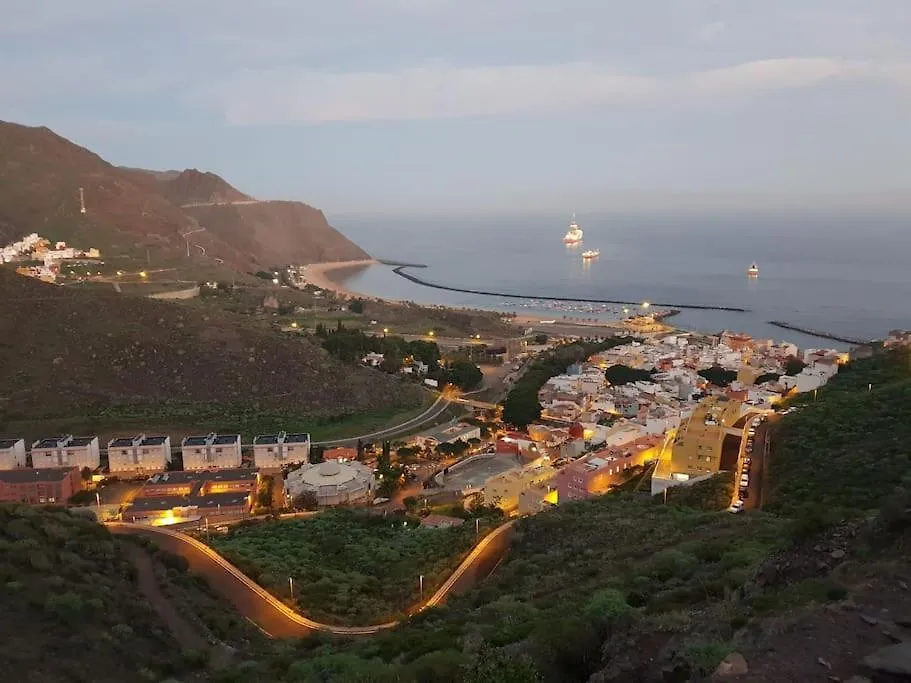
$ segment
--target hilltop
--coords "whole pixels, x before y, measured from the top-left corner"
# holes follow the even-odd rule
[[[92,152],[73,143],[44,127],[31,127],[0,121],[0,244],[8,243],[30,232],[84,247],[98,247],[106,257],[142,259],[144,265],[175,264],[187,258],[183,232],[201,227],[206,229],[193,235],[193,243],[205,249],[206,259],[220,259],[238,270],[247,271],[290,263],[312,263],[324,260],[354,260],[367,257],[361,249],[329,225],[321,211],[300,202],[266,202],[240,207],[205,206],[213,202],[252,201],[249,197],[215,174],[196,170],[156,172],[114,166]],[[79,188],[84,189],[87,214],[80,213]],[[195,250],[190,258],[201,258]]]
[[[251,420],[250,429],[260,429],[268,417],[276,429],[289,414],[299,421],[413,406],[420,402],[418,390],[383,374],[338,362],[304,338],[286,336],[244,316],[214,310],[202,312],[166,302],[122,295],[110,290],[84,290],[74,286],[53,286],[0,269],[0,366],[5,369],[0,398],[0,430],[31,435],[54,427],[84,430],[126,423],[140,429],[184,424],[199,429],[240,429]]]

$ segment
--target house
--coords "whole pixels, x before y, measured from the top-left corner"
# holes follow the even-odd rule
[[[342,447],[336,447],[325,450],[323,454],[323,460],[328,461],[347,462],[357,460],[358,451],[354,448]]]
[[[253,445],[254,462],[256,467],[277,469],[288,463],[309,463],[310,435],[305,433],[289,434],[281,431],[278,435],[261,435],[254,438]]]
[[[88,468],[94,470],[100,466],[100,454],[99,441],[97,437],[76,437],[68,436],[46,438],[34,442],[32,446],[32,463],[34,468],[68,467]]]
[[[116,438],[108,442],[108,451],[109,469],[111,473],[141,473],[151,471],[163,470],[171,460],[171,444],[169,436],[148,436],[141,434],[136,436]]]
[[[651,435],[645,436],[623,445],[605,448],[569,464],[558,472],[551,485],[557,490],[557,497],[559,502],[578,500],[605,493],[613,486],[623,482],[627,476],[626,471],[633,467],[640,466],[658,457],[663,437]]]
[[[184,470],[223,468],[238,468],[241,464],[241,439],[239,434],[227,435],[219,435],[211,432],[208,436],[196,436],[186,437],[182,442],[181,447]]]
[[[80,471],[78,467],[36,468],[22,468],[0,471],[0,502],[17,502],[31,504],[52,504],[65,505],[72,495],[83,489]]]
[[[522,491],[519,496],[518,509],[518,514],[522,516],[536,514],[549,508],[556,504],[558,499],[558,490],[548,485],[533,487]]]
[[[423,432],[414,437],[414,442],[424,447],[434,447],[444,443],[454,443],[460,440],[467,442],[472,439],[480,439],[481,436],[480,427],[455,420],[441,427]]]
[[[24,439],[0,439],[0,470],[11,470],[19,468],[26,467],[27,462],[26,457],[26,449]]]
[[[226,492],[203,495],[184,496],[174,495],[143,497],[136,497],[123,514],[123,520],[133,522],[144,522],[156,525],[166,525],[201,519],[205,519],[206,523],[216,523],[221,519],[235,519],[246,516],[250,509],[253,494],[249,492]]]
[[[463,519],[456,517],[438,514],[430,514],[421,519],[421,526],[431,528],[451,528],[459,526],[465,523]]]

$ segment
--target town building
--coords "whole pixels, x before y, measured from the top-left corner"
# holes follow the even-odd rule
[[[557,491],[557,500],[561,503],[573,500],[581,500],[608,492],[610,488],[626,480],[630,468],[641,466],[659,457],[660,447],[664,440],[662,436],[644,436],[620,446],[610,446],[570,463],[559,471],[551,484]]]
[[[100,466],[100,452],[99,441],[97,437],[75,437],[69,434],[68,436],[45,438],[33,443],[31,451],[33,468],[71,467],[86,468],[94,470]]]
[[[557,470],[550,466],[546,459],[540,459],[525,467],[508,471],[487,480],[484,484],[482,492],[483,499],[486,504],[497,506],[506,512],[512,512],[518,508],[521,492],[548,482],[557,474]]]
[[[328,506],[364,503],[372,501],[374,497],[375,481],[373,471],[368,467],[356,461],[349,462],[327,461],[322,463],[306,465],[289,473],[285,481],[285,491],[293,499],[305,493],[313,494],[320,506]]]
[[[27,466],[27,457],[25,443],[24,439],[0,439],[0,470],[11,470]]]
[[[479,426],[453,421],[444,426],[423,432],[413,437],[415,443],[424,447],[435,447],[444,443],[454,443],[459,440],[466,442],[472,439],[480,439],[481,435]]]
[[[242,461],[241,448],[241,438],[239,434],[225,435],[220,435],[212,433],[206,436],[195,436],[187,437],[182,441],[181,448],[184,470],[198,470],[218,468],[235,468],[240,467]]]
[[[309,463],[310,435],[305,433],[291,434],[281,432],[275,435],[262,435],[255,437],[253,444],[254,464],[260,468],[269,468],[276,469],[290,463]]]
[[[224,520],[244,518],[250,511],[253,493],[228,492],[199,496],[184,496],[172,495],[168,496],[136,497],[122,515],[124,521],[150,524],[159,526],[198,520],[204,520],[206,524],[215,524]]]
[[[346,447],[337,447],[328,449],[323,452],[323,461],[330,461],[347,462],[356,460],[358,453],[357,449]]]
[[[171,496],[188,497],[197,497],[223,493],[248,493],[257,489],[259,482],[259,474],[258,469],[240,468],[216,470],[196,471],[177,471],[157,473],[151,476],[137,493],[137,497],[167,497]]]
[[[145,473],[152,471],[164,470],[171,459],[171,444],[169,436],[148,436],[142,434],[132,437],[115,438],[108,443],[108,453],[109,469],[111,473]]]
[[[75,493],[82,490],[82,480],[79,468],[74,467],[35,468],[22,468],[0,471],[0,502],[15,502],[31,504],[48,504],[65,505]]]

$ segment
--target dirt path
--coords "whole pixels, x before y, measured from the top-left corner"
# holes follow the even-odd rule
[[[211,646],[209,642],[196,631],[179,613],[172,603],[162,592],[155,576],[153,562],[150,556],[140,548],[126,544],[126,553],[136,567],[138,572],[137,583],[140,590],[180,644],[185,648],[193,649],[202,652],[208,652]]]

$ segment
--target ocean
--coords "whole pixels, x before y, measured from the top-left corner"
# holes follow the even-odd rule
[[[713,332],[728,328],[762,338],[787,339],[805,347],[844,347],[848,345],[816,338],[768,325],[772,319],[852,338],[883,338],[891,329],[911,327],[911,217],[808,213],[802,214],[646,214],[576,215],[585,237],[582,247],[568,248],[562,242],[569,216],[385,217],[333,216],[333,224],[376,258],[427,265],[409,272],[422,279],[449,286],[537,296],[737,307],[748,312],[685,310],[668,321],[685,329]],[[481,308],[562,318],[616,318],[622,306],[612,312],[497,297],[439,290],[408,281],[379,264],[346,276],[345,284],[355,292],[422,303]],[[587,264],[580,254],[587,249],[600,249],[600,258]],[[748,278],[745,271],[755,261],[761,271],[757,279]]]

